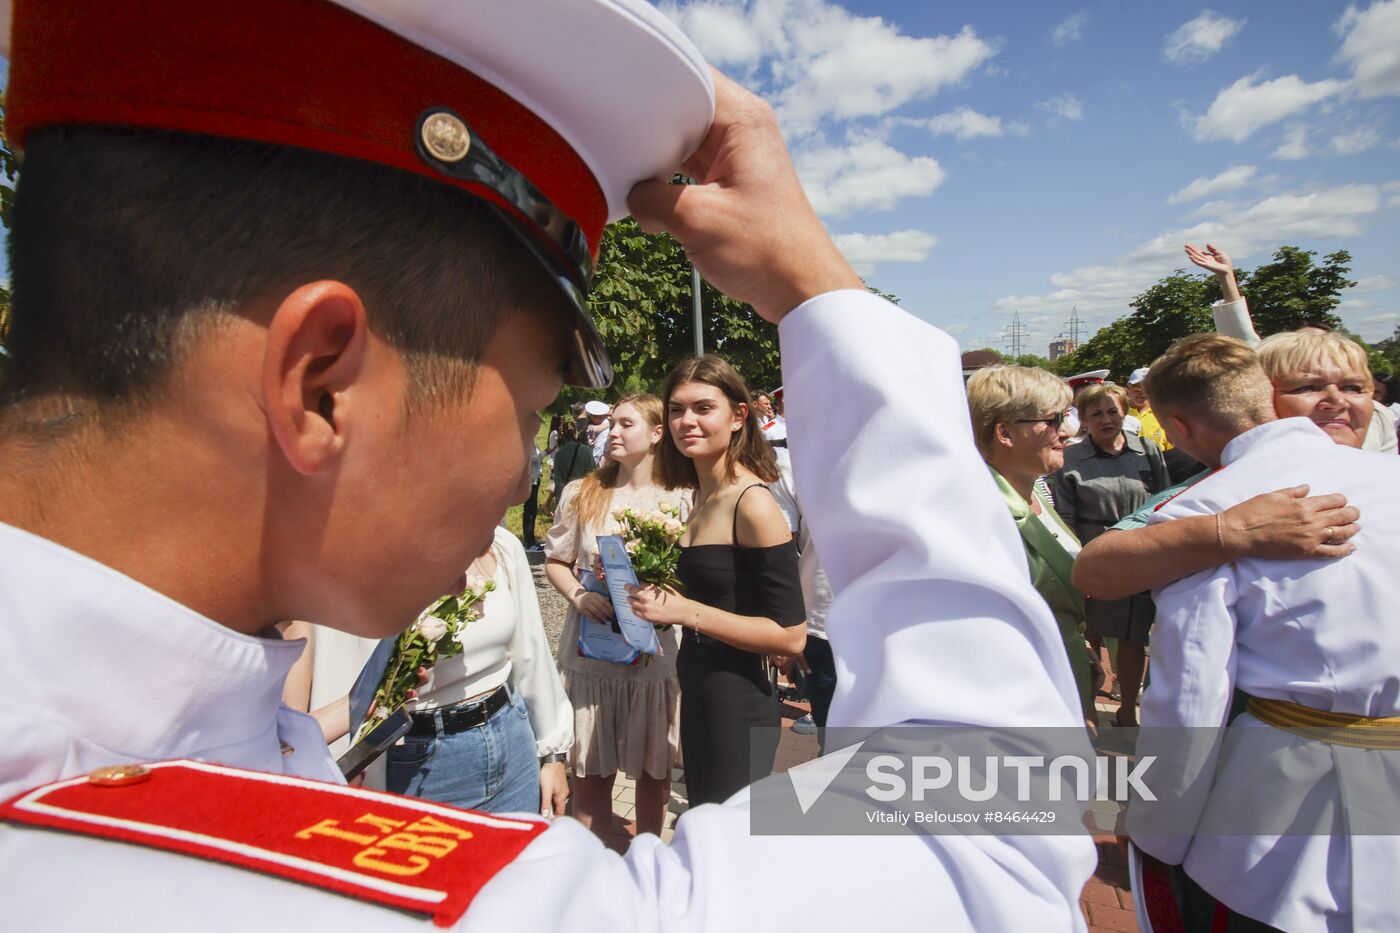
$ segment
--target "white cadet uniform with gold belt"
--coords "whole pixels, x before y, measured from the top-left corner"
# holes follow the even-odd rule
[[[876,296],[838,291],[815,298],[789,315],[780,326],[796,461],[820,465],[797,473],[808,516],[836,593],[827,624],[841,673],[831,718],[833,725],[904,723],[1074,727],[1079,721],[1073,682],[1052,617],[1030,584],[1020,543],[972,443],[954,341]],[[330,759],[315,753],[314,722],[278,706],[282,680],[299,647],[236,636],[112,571],[25,534],[7,531],[0,546],[0,600],[8,608],[0,637],[5,787],[11,790],[116,762],[187,756],[332,779]],[[644,835],[619,857],[571,818],[557,821],[479,892],[459,926],[473,931],[775,929],[791,922],[791,903],[774,889],[773,866],[793,859],[793,838],[751,835],[746,790],[724,805],[699,806],[682,817],[671,845]],[[0,828],[0,877],[6,878],[6,922],[26,931],[186,925],[206,930],[426,930],[429,921],[302,884],[140,846],[8,825]],[[935,921],[941,930],[1083,930],[1078,896],[1096,862],[1087,836],[988,835],[803,837],[800,844],[805,882],[804,907],[822,930],[893,929]],[[40,658],[74,677],[59,690]],[[978,533],[977,549],[965,546],[970,528]]]
[[[1340,560],[1240,560],[1189,576],[1155,593],[1158,616],[1153,634],[1152,683],[1143,696],[1139,755],[1151,754],[1155,727],[1219,727],[1225,725],[1235,688],[1253,697],[1281,700],[1322,711],[1375,718],[1400,716],[1400,576],[1395,572],[1400,555],[1400,462],[1393,456],[1339,446],[1306,418],[1288,418],[1258,426],[1231,440],[1222,453],[1222,468],[1164,505],[1150,520],[1155,523],[1191,515],[1214,515],[1268,489],[1303,484],[1344,494],[1363,514],[1356,552]],[[1306,741],[1246,713],[1235,719],[1233,729],[1251,730],[1247,747],[1216,732],[1169,785],[1148,780],[1159,802],[1132,801],[1128,826],[1136,845],[1167,864],[1182,864],[1187,874],[1213,896],[1238,913],[1290,931],[1400,930],[1400,835],[1363,835],[1377,824],[1350,825],[1347,818],[1375,805],[1393,814],[1400,787],[1400,752]],[[1334,831],[1320,834],[1268,832],[1292,814],[1333,807]],[[1139,829],[1147,819],[1181,829],[1172,835],[1146,835]],[[1209,832],[1224,819],[1234,828],[1228,835]],[[1378,801],[1374,788],[1390,788]],[[1266,830],[1249,835],[1250,824]]]

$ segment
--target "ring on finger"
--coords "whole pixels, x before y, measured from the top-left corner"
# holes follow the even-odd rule
[[[1326,544],[1333,544],[1334,528],[1331,526],[1327,526],[1326,530],[1325,541]]]

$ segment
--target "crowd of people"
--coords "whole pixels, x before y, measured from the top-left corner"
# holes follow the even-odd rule
[[[815,929],[1083,930],[1079,896],[1096,863],[1093,843],[1076,828],[787,836],[754,831],[779,722],[775,670],[806,671],[817,727],[1052,730],[1089,755],[1095,690],[1118,686],[1117,726],[1194,727],[1200,743],[1128,811],[1140,887],[1161,879],[1185,929],[1387,930],[1400,928],[1394,754],[1400,747],[1400,593],[1396,423],[1354,342],[1314,327],[1258,339],[1223,251],[1186,249],[1222,282],[1214,333],[1188,336],[1117,384],[1002,366],[960,382],[953,339],[864,287],[807,200],[771,107],[713,69],[671,20],[637,0],[520,0],[487,16],[458,4],[208,2],[192,12],[153,2],[19,4],[13,20],[5,132],[25,152],[10,235],[15,311],[0,406],[0,734],[0,859],[9,922],[24,930],[186,926],[215,930],[411,930],[427,922],[478,930],[725,930],[791,926],[794,911],[772,868],[803,855],[802,924]],[[501,515],[544,482],[538,420],[568,382],[599,393],[614,374],[585,300],[606,222],[631,212],[645,231],[672,234],[706,281],[779,329],[785,389],[758,395],[718,356],[680,361],[657,394],[590,402],[550,429],[552,527],[542,542],[500,530]],[[385,794],[347,785],[326,743],[392,713],[364,702],[398,634],[444,591],[465,585],[487,593],[455,656],[420,669],[406,733],[385,755]],[[629,588],[628,609],[658,629],[659,653],[640,665],[579,651],[614,608],[598,591],[597,541],[618,505],[667,505],[684,518],[678,588]],[[601,844],[617,773],[638,778],[638,826],[658,830],[678,760],[692,801],[669,846],[643,831],[621,857]],[[292,619],[325,623],[372,650],[354,690],[290,677],[305,649]],[[563,641],[550,655],[525,548],[542,548],[548,580],[570,604]]]

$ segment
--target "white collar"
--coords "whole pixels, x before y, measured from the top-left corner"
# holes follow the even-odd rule
[[[262,739],[277,742],[274,726],[286,675],[305,647],[305,640],[258,639],[228,629],[113,569],[36,535],[0,522],[0,605],[5,606],[5,624],[0,630],[0,670],[9,670],[5,688],[68,723],[76,736],[135,759],[177,757]]]
[[[1305,417],[1291,417],[1261,424],[1237,436],[1227,443],[1221,454],[1221,465],[1227,465],[1243,456],[1260,442],[1282,441],[1286,443],[1322,447],[1333,445],[1334,441],[1312,421]]]

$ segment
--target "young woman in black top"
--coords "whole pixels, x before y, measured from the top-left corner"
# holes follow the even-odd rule
[[[676,666],[681,688],[681,743],[690,805],[722,801],[771,770],[779,738],[779,708],[768,656],[796,656],[806,646],[805,613],[799,584],[796,546],[784,516],[765,484],[779,478],[772,449],[757,427],[747,387],[734,369],[720,357],[706,356],[681,362],[670,374],[663,389],[670,442],[662,445],[659,462],[662,482],[669,487],[698,490],[687,526],[678,573],[685,595],[648,587],[633,594],[632,607],[640,617],[659,625],[674,624],[685,628]],[[751,727],[767,727],[753,734],[754,757],[750,755]]]

